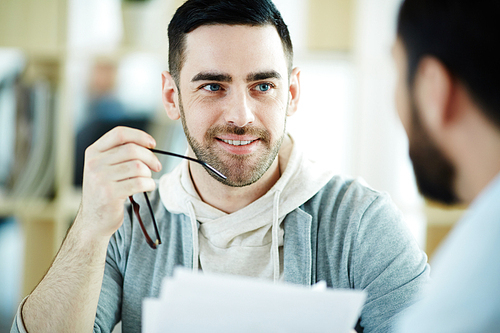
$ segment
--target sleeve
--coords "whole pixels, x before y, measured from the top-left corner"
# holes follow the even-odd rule
[[[26,296],[22,301],[18,308],[11,328],[10,333],[27,333],[22,317],[22,307],[23,307],[26,300],[29,296]]]
[[[114,248],[110,242],[107,256],[101,291],[97,308],[93,332],[111,332],[116,324],[120,321],[121,315],[122,279],[123,279],[114,256],[109,254],[114,252]]]
[[[387,194],[377,196],[364,212],[359,221],[357,234],[353,241],[353,256],[350,271],[350,279],[356,289],[364,289],[368,294],[366,303],[362,311],[360,323],[364,333],[390,332],[399,313],[413,303],[416,295],[429,281],[429,267],[426,254],[420,249],[415,239],[403,221],[402,215],[392,202]]]
[[[129,243],[131,222],[130,217],[130,207],[126,204],[125,208],[123,225],[118,230],[111,238],[108,247],[105,268],[102,285],[97,308],[93,332],[97,333],[106,332],[112,332],[115,326],[121,319],[121,314],[123,286],[123,276],[126,266]]]

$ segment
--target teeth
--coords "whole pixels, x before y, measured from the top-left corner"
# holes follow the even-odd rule
[[[227,140],[221,139],[222,141],[231,145],[239,146],[243,145],[247,145],[253,142],[252,140]]]

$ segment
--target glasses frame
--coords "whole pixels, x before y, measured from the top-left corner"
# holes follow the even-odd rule
[[[147,244],[153,249],[157,249],[157,246],[162,243],[159,233],[157,224],[152,208],[149,198],[146,192],[143,192],[153,223],[154,228],[156,236],[156,240],[154,242],[149,235],[145,227],[139,212],[141,206],[134,200],[132,196],[129,196],[129,201],[130,201],[136,217],[138,221],[142,231],[146,239]],[[171,156],[186,159],[200,164],[220,178],[223,179],[227,179],[227,177],[217,170],[208,164],[200,160],[186,156],[174,153],[150,148],[152,152]]]

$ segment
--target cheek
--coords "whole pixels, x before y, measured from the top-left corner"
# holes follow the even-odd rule
[[[263,126],[274,135],[281,136],[284,129],[286,119],[287,105],[282,99],[276,98],[270,98],[264,103],[260,103],[255,106],[255,110],[256,118],[259,124],[255,124]]]
[[[220,115],[220,105],[212,101],[203,98],[197,97],[193,97],[189,102],[184,105],[184,112],[186,123],[194,136],[196,132],[203,132],[212,125],[216,122]]]

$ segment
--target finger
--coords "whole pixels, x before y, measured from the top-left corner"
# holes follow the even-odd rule
[[[133,160],[122,163],[110,166],[107,172],[109,175],[108,179],[112,181],[120,181],[138,177],[151,178],[152,174],[151,169],[145,164],[139,160]]]
[[[138,177],[116,182],[115,187],[117,193],[121,193],[121,197],[126,198],[137,193],[143,192],[147,192],[155,190],[156,186],[155,182],[152,178],[144,177]]]
[[[91,146],[98,151],[103,152],[113,148],[119,146],[129,143],[133,143],[147,148],[153,148],[156,146],[156,142],[152,136],[145,132],[137,129],[126,127],[120,126],[116,127],[105,134]]]
[[[137,160],[142,162],[149,168],[154,171],[161,171],[161,164],[158,158],[150,150],[136,144],[129,143],[114,148],[102,153],[102,163],[109,165],[115,165],[131,161]]]

